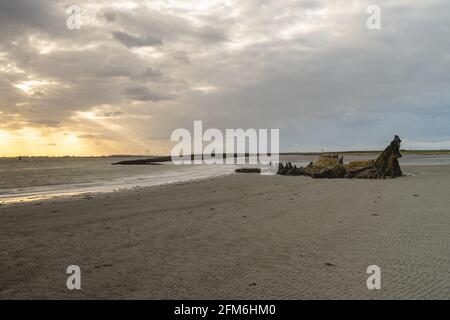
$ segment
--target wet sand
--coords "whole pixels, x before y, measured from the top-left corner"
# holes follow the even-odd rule
[[[0,206],[0,299],[7,299],[327,299],[450,299],[450,166],[404,167],[409,176],[391,180],[316,180],[306,177],[261,176],[257,174],[236,174],[218,178],[104,194],[22,204]],[[69,291],[66,287],[66,267],[73,264],[81,266],[82,291]],[[366,268],[374,264],[381,267],[381,290],[368,290],[366,286]]]

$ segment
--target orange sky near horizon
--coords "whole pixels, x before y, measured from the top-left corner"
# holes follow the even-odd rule
[[[81,137],[75,133],[65,132],[59,130],[55,132],[46,132],[37,128],[27,127],[17,131],[12,131],[0,130],[0,157],[35,156],[97,156],[120,155],[126,154],[133,155],[167,154],[171,151],[169,147],[163,147],[155,146],[147,148],[137,145],[130,144],[124,145],[122,141],[106,140],[93,140]]]

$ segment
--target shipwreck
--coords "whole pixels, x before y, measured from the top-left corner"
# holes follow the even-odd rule
[[[290,162],[284,164],[280,162],[277,174],[289,176],[309,176],[313,178],[348,178],[371,179],[383,179],[387,177],[394,178],[402,176],[402,171],[398,159],[402,156],[400,152],[400,147],[401,141],[399,136],[395,135],[394,139],[378,157],[376,160],[356,161],[345,164],[343,158],[336,155],[320,155],[319,159],[316,163],[311,162],[307,167],[298,167]]]

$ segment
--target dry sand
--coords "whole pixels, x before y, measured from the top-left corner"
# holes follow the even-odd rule
[[[413,176],[390,180],[316,180],[306,177],[261,176],[257,174],[243,174],[186,183],[83,197],[0,207],[0,299],[30,298],[185,299],[412,299],[450,299],[450,166],[432,167],[407,167],[405,171]],[[72,264],[80,265],[82,272],[82,291],[69,291],[66,287],[66,267]],[[381,267],[382,290],[369,291],[366,286],[366,268],[373,263]]]

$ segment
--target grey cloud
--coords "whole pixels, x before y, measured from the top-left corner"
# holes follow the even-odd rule
[[[97,115],[116,122],[137,139],[168,139],[172,130],[179,127],[191,128],[193,120],[204,120],[205,126],[221,128],[281,128],[281,149],[292,150],[320,148],[331,149],[362,147],[382,147],[395,132],[412,141],[450,141],[449,121],[450,50],[448,1],[444,0],[416,3],[400,1],[376,1],[382,7],[382,29],[374,32],[367,30],[365,8],[372,2],[361,0],[350,6],[347,0],[326,1],[252,0],[219,4],[193,16],[185,9],[149,9],[141,0],[138,9],[113,10],[107,1],[96,2],[99,10],[95,24],[85,26],[78,32],[69,31],[65,26],[64,8],[68,4],[62,1],[26,0],[12,1],[0,0],[0,64],[0,116],[7,120],[2,127],[19,128],[25,124],[72,127],[79,132],[90,132],[94,130],[111,137],[117,137],[99,125],[73,116],[79,111],[91,111],[102,105],[113,105]],[[58,84],[35,88],[35,96],[28,95],[13,86],[29,78]],[[55,48],[42,55],[29,36],[42,42]],[[22,73],[1,71],[8,64],[15,65]],[[198,91],[197,87],[216,87],[209,95]],[[4,115],[19,112],[20,120]],[[80,1],[81,7],[89,1]]]
[[[157,46],[162,44],[162,40],[159,38],[154,37],[147,35],[144,37],[140,37],[132,35],[129,34],[121,31],[113,31],[112,34],[114,38],[115,39],[124,45],[129,48],[138,47],[142,47]]]
[[[186,46],[192,45],[210,45],[229,41],[229,34],[230,22],[227,18],[219,22],[219,17],[215,16],[214,19],[210,19],[206,16],[200,16],[204,22],[201,26],[190,23],[187,19],[180,16],[165,14],[143,7],[138,10],[132,11],[115,11],[115,25],[120,26],[132,33],[146,35],[141,38],[151,38],[164,39],[166,43],[181,42]]]
[[[153,69],[153,68],[148,67],[142,74],[143,77],[148,78],[158,78],[162,76],[162,75],[161,71]]]
[[[123,115],[123,112],[119,111],[111,111],[109,112],[105,112],[101,114],[101,116],[106,117],[117,117]]]
[[[110,11],[107,11],[102,14],[102,15],[105,20],[109,23],[112,23],[116,21],[116,15],[115,13]]]
[[[2,33],[7,36],[12,36],[11,32],[18,32],[22,30],[32,31],[29,29],[39,30],[49,32],[59,29],[61,29],[60,26],[65,26],[65,17],[57,15],[51,2],[52,1],[18,0],[13,1],[5,0],[0,0],[0,24],[2,27]]]
[[[172,98],[172,95],[168,94],[161,94],[153,91],[146,87],[138,86],[133,86],[135,87],[130,87],[126,89],[126,94],[130,99],[140,101],[155,101],[168,100]]]

